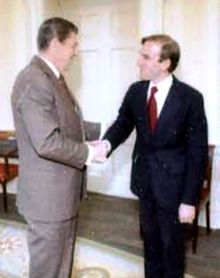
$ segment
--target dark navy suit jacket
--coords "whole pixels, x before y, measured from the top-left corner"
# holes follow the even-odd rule
[[[207,123],[203,103],[203,97],[198,91],[186,84],[181,82],[174,77],[174,80],[163,107],[158,120],[156,128],[153,134],[149,130],[147,115],[147,110],[146,101],[149,82],[145,81],[136,82],[130,86],[121,105],[117,119],[107,131],[104,138],[110,141],[113,151],[122,143],[126,140],[135,127],[136,133],[136,140],[132,157],[131,185],[131,189],[133,193],[143,199],[149,191],[149,188],[160,205],[167,209],[176,210],[180,203],[194,205],[198,202],[200,189],[202,184],[207,158]]]

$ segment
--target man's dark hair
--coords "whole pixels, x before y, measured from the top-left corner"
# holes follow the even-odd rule
[[[180,49],[178,44],[174,39],[169,36],[165,34],[155,34],[157,35],[153,35],[142,38],[142,42],[141,40],[142,46],[145,42],[150,41],[152,41],[157,43],[161,45],[161,50],[160,59],[159,61],[161,62],[167,59],[170,59],[171,63],[169,68],[168,69],[168,70],[170,73],[174,71],[176,68],[178,64],[180,57]]]
[[[38,49],[41,50],[47,49],[51,40],[56,37],[60,42],[62,42],[66,39],[67,39],[71,32],[74,32],[76,35],[78,32],[78,27],[71,22],[65,19],[57,17],[53,17],[44,21],[41,25],[39,29],[37,40]]]

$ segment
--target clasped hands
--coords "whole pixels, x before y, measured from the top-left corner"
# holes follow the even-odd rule
[[[93,147],[94,153],[93,152],[93,157],[92,161],[96,162],[103,163],[107,160],[107,155],[110,150],[110,143],[106,140],[94,140],[96,141],[91,141],[87,142],[89,145]]]

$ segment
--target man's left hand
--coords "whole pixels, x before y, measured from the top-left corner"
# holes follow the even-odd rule
[[[179,217],[180,224],[181,223],[192,223],[195,217],[195,206],[189,205],[183,203],[181,204],[180,204],[178,213]]]

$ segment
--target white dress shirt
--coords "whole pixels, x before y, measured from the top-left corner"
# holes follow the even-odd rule
[[[148,90],[147,98],[147,102],[149,100],[151,93],[151,88],[155,86],[156,86],[158,90],[156,94],[155,93],[155,97],[157,104],[157,116],[159,119],[160,114],[166,99],[173,82],[173,77],[174,76],[170,75],[164,79],[160,82],[156,84],[154,84],[151,80],[150,82]]]
[[[40,55],[38,55],[39,57],[40,58],[45,62],[52,71],[57,78],[59,79],[60,75],[60,73],[56,67],[55,67],[53,63],[48,60],[44,57]]]

